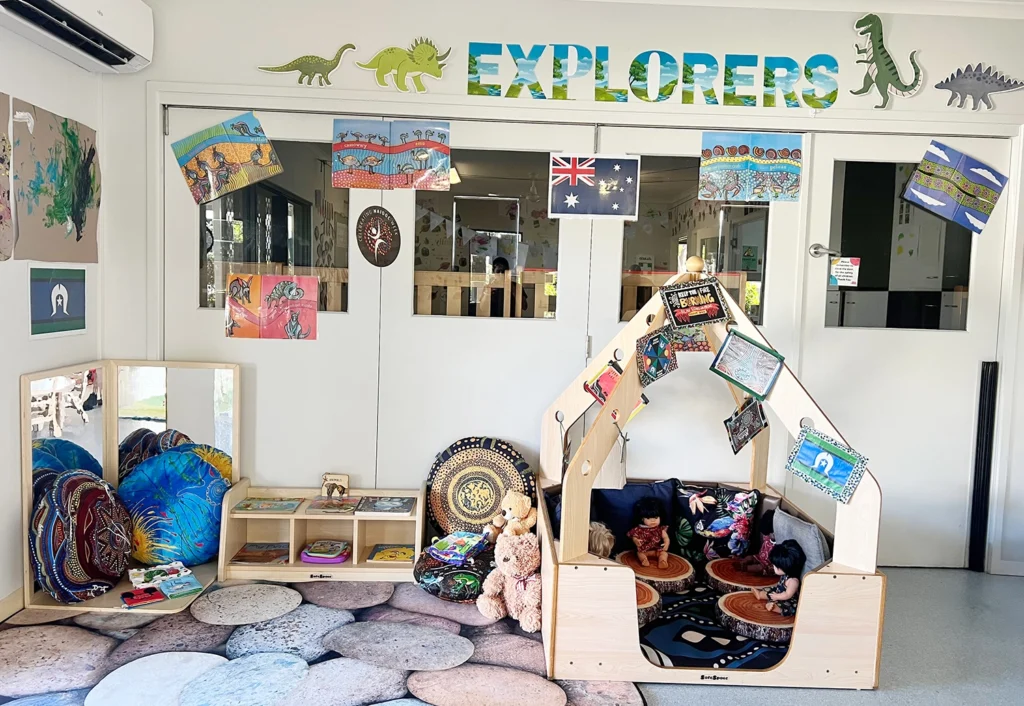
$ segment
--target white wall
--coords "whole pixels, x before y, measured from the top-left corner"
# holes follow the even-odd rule
[[[148,145],[147,83],[172,81],[220,84],[228,92],[248,94],[254,104],[271,94],[283,102],[293,98],[309,110],[311,98],[364,100],[377,95],[382,102],[377,111],[443,115],[447,103],[489,118],[560,120],[704,127],[931,131],[930,125],[960,123],[968,132],[1024,123],[1024,93],[999,95],[995,112],[960,111],[946,107],[947,92],[929,89],[913,99],[894,99],[888,111],[876,111],[877,96],[851,97],[849,91],[860,86],[865,68],[854,64],[852,26],[858,14],[742,10],[742,25],[759,27],[756,34],[712,31],[734,23],[737,10],[528,0],[482,12],[478,3],[456,0],[424,28],[424,15],[413,2],[381,1],[374,6],[374,14],[389,21],[349,25],[347,9],[335,1],[319,0],[296,4],[270,4],[253,13],[249,2],[180,0],[174,3],[152,3],[156,17],[157,51],[153,67],[139,75],[108,77],[103,80],[104,131],[119,138],[105,147],[104,198],[107,237],[103,263],[119,273],[109,284],[103,341],[105,353],[118,356],[156,355],[154,321],[147,319],[147,297],[159,283],[147,281],[147,265],[154,257],[144,236],[150,215],[147,189],[160,167],[141,158]],[[630,59],[644,49],[711,52],[721,61],[726,53],[786,54],[801,62],[821,51],[839,58],[841,87],[837,106],[813,116],[808,109],[681,106],[677,97],[655,106],[632,100],[626,105],[593,104],[589,79],[570,84],[570,94],[578,103],[530,100],[527,92],[517,101],[465,96],[466,46],[468,41],[546,42],[575,41],[589,46],[610,45],[612,58],[611,85],[622,88]],[[968,18],[885,15],[886,44],[905,74],[910,50],[919,50],[929,86],[960,66],[983,59],[1006,71],[1020,71],[1018,41],[1024,22]],[[375,88],[369,75],[355,66],[350,54],[332,76],[332,88],[297,88],[292,75],[262,74],[255,66],[283,62],[306,53],[328,54],[343,42],[357,42],[361,61],[383,46],[404,44],[426,32],[441,48],[454,47],[444,81],[427,80],[428,96],[401,96]],[[800,307],[771,292],[765,307],[787,307],[766,312],[773,328],[772,341],[798,349],[799,334],[793,327]],[[209,27],[231,27],[218,52],[194,51],[197,16]],[[1024,482],[1024,448],[1015,448],[1010,486],[1019,498]],[[549,84],[551,53],[549,48],[537,68],[542,84]],[[501,83],[507,87],[514,72],[506,51],[501,60]],[[505,399],[495,396],[493,414],[517,412]],[[1024,554],[1024,533],[1014,529],[1017,554]],[[261,41],[273,27],[275,42]],[[279,430],[283,434],[302,434],[298,428]],[[1003,421],[1024,427],[1023,418]],[[244,405],[248,414],[256,400],[248,399]],[[1017,185],[1004,198],[1017,198]],[[438,448],[451,440],[437,439]]]
[[[87,334],[30,341],[28,307],[28,262],[19,260],[0,262],[0,301],[4,301],[4,313],[0,318],[5,333],[0,348],[0,449],[0,485],[9,491],[0,493],[0,600],[20,588],[23,545],[21,494],[12,491],[21,486],[20,388],[19,375],[96,359],[100,356],[100,333],[102,314],[100,265],[87,265]],[[99,225],[99,246],[101,259],[106,249],[105,230],[108,161],[104,152],[108,144],[101,127],[100,82],[98,78],[0,28],[0,91],[29,102],[97,129],[103,188]]]

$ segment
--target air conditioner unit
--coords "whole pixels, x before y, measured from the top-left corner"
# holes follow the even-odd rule
[[[152,9],[142,0],[0,0],[0,26],[18,34],[77,65],[96,73],[127,73],[139,71],[149,65],[153,56],[154,28]]]

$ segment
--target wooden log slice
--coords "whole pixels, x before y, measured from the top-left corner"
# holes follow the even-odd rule
[[[642,581],[638,580],[635,582],[636,588],[637,610],[639,628],[643,627],[655,619],[660,615],[662,608],[662,602],[660,594],[652,587]]]
[[[791,639],[796,616],[783,616],[776,612],[770,612],[765,609],[765,602],[759,600],[750,592],[732,592],[721,597],[716,606],[716,612],[721,625],[731,631],[749,638],[766,642],[788,643]]]
[[[708,586],[720,593],[730,593],[740,591],[748,591],[754,588],[763,590],[774,586],[778,581],[778,576],[766,576],[744,571],[741,566],[745,559],[732,557],[715,559],[709,562],[706,567]]]
[[[675,554],[668,554],[668,567],[662,570],[658,567],[656,558],[649,558],[650,565],[646,567],[642,566],[634,550],[623,552],[616,556],[616,560],[632,569],[638,579],[649,584],[660,594],[680,593],[691,587],[695,578],[693,566],[685,559]]]

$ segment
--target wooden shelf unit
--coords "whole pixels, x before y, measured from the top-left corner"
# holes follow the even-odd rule
[[[382,518],[332,514],[306,514],[310,501],[320,495],[320,488],[286,488],[252,487],[249,479],[243,479],[232,487],[224,499],[218,576],[220,580],[253,579],[293,582],[318,580],[389,581],[412,581],[414,561],[389,563],[367,562],[367,558],[375,544],[413,544],[417,557],[422,549],[425,523],[425,486],[417,490],[349,489],[348,496],[355,497],[373,495],[417,498],[412,516]],[[286,564],[235,564],[230,560],[248,542],[288,542],[290,561]],[[322,539],[345,540],[352,545],[351,557],[342,564],[318,564],[302,562],[299,555],[308,542]],[[233,507],[246,498],[305,498],[302,504],[294,513],[234,512]]]

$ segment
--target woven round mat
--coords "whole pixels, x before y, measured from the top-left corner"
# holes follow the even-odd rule
[[[525,494],[532,499],[536,498],[535,479],[529,465],[510,443],[494,438],[469,437],[456,442],[439,454],[432,467],[428,477],[427,499],[430,518],[439,529],[447,533],[458,531],[479,532],[501,511],[501,500],[507,491],[514,490]]]

